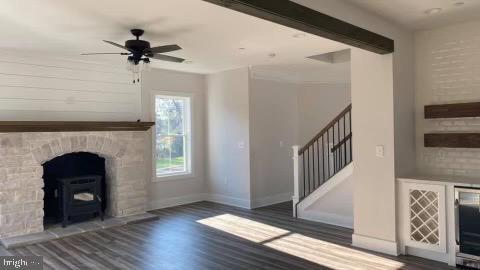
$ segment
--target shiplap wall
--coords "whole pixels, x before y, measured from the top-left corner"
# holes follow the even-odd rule
[[[428,148],[423,147],[423,135],[427,133],[450,132],[480,132],[480,118],[444,119],[424,119],[424,105],[470,102],[480,102],[480,20],[416,33],[416,113],[417,161],[420,172],[431,174],[446,174],[478,177],[480,173],[480,149]]]
[[[139,83],[132,84],[132,75],[126,70],[124,65],[116,66],[76,60],[68,60],[45,57],[24,57],[12,54],[0,55],[0,120],[53,120],[102,121],[133,121],[141,117],[141,91]]]

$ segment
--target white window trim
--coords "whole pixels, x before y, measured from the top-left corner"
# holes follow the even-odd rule
[[[156,171],[156,128],[152,128],[152,182],[161,182],[178,180],[191,179],[195,177],[195,164],[194,159],[195,147],[194,143],[195,125],[195,121],[193,117],[195,108],[195,98],[194,93],[184,92],[164,91],[156,90],[152,90],[150,97],[151,102],[150,104],[152,121],[156,122],[155,107],[156,96],[179,97],[186,97],[190,98],[190,111],[189,115],[190,125],[190,133],[188,139],[190,145],[189,150],[189,154],[190,158],[186,161],[190,163],[190,172],[186,172],[178,173],[167,174],[163,176],[157,176]]]

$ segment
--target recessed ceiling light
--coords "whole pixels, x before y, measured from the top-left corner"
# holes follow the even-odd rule
[[[247,48],[241,47],[237,48],[240,50],[245,50]]]
[[[304,33],[297,33],[292,36],[295,38],[303,38],[307,35]]]
[[[271,53],[268,55],[271,59],[272,58],[276,57],[276,53]]]
[[[461,6],[465,4],[464,2],[457,2],[453,4],[455,5],[453,6]]]
[[[432,15],[438,13],[442,11],[442,8],[430,8],[432,9],[428,9],[423,12],[428,15]]]

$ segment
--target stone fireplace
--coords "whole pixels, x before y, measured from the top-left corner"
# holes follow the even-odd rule
[[[107,187],[107,216],[120,217],[144,213],[147,199],[145,161],[145,143],[148,136],[145,131],[96,131],[94,132],[28,132],[0,133],[0,238],[29,234],[43,231],[44,205],[44,185],[42,164],[56,157],[71,153],[84,152],[93,153],[105,159],[105,180]]]

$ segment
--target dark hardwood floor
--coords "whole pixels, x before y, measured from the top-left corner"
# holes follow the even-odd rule
[[[285,203],[253,210],[248,210],[207,202],[201,202],[187,205],[152,211],[159,216],[158,220],[95,231],[10,250],[0,249],[0,255],[43,255],[45,269],[210,269],[372,269],[451,269],[447,265],[410,256],[393,257],[351,248],[351,230],[323,224],[291,218],[291,203]]]

